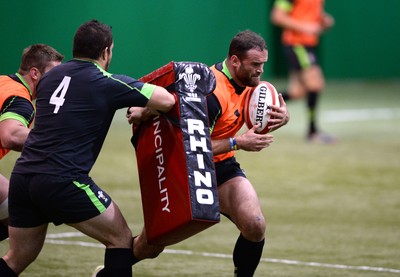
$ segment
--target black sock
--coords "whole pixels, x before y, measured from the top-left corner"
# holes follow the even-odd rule
[[[0,224],[0,241],[7,239],[9,237],[8,230],[8,226],[1,223]]]
[[[246,239],[241,235],[240,235],[236,243],[233,254],[233,260],[235,267],[235,276],[240,277],[249,277],[253,276],[256,269],[259,263],[262,253],[264,245],[265,240],[258,242],[253,242]]]
[[[121,277],[132,277],[132,265],[131,263],[133,254],[131,248],[107,248],[105,254],[104,269],[97,273],[97,277],[112,277],[116,276]]]
[[[317,92],[308,92],[307,97],[307,103],[309,122],[309,130],[308,135],[311,135],[317,132],[316,121],[316,117],[317,117],[316,113],[316,109],[318,100],[319,93]]]
[[[0,258],[0,276],[5,277],[16,277],[18,276],[7,264],[4,260],[5,259]]]

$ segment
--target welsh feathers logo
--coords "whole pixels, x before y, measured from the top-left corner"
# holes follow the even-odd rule
[[[98,193],[97,197],[105,202],[108,202],[108,198],[104,195],[103,191],[98,191]]]
[[[181,79],[183,78],[185,82],[185,86],[190,92],[194,92],[195,91],[197,87],[196,82],[201,79],[201,76],[199,74],[195,73],[194,72],[193,68],[190,66],[189,66],[185,69],[185,73],[183,73],[179,74],[179,79]]]

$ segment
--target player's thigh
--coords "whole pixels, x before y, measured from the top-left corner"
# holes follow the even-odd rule
[[[264,217],[256,191],[248,179],[240,176],[231,179],[227,181],[218,188],[218,192],[221,212],[227,215],[237,226],[241,231],[245,231],[248,228],[265,228],[265,221]]]
[[[322,70],[321,69],[318,65],[311,65],[311,66],[301,71],[301,79],[303,83],[307,89],[307,91],[319,92],[323,90],[325,86],[325,82]]]
[[[293,99],[299,99],[304,98],[307,92],[307,88],[302,81],[300,71],[291,71],[289,74],[288,92],[290,93],[290,97]]]
[[[112,202],[105,211],[98,215],[90,219],[78,223],[74,223],[68,224],[85,234],[99,241],[104,244],[108,248],[127,248],[131,247],[132,238],[132,234],[125,219],[116,203]]]

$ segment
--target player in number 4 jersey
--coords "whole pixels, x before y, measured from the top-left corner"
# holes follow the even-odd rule
[[[111,197],[92,180],[89,173],[100,151],[116,110],[132,106],[149,107],[162,112],[170,111],[175,102],[174,97],[163,88],[141,82],[126,76],[114,75],[107,72],[112,56],[114,44],[110,27],[96,20],[92,20],[80,26],[74,37],[73,60],[57,67],[42,79],[37,89],[37,114],[34,127],[29,135],[23,151],[14,168],[10,181],[9,206],[10,215],[9,220],[10,249],[0,261],[0,277],[17,276],[37,257],[43,245],[49,223],[69,225],[104,244],[106,248],[105,253],[104,269],[96,276],[132,276],[132,264],[143,258],[143,252],[137,247],[146,243],[134,245],[131,232],[116,203],[112,201]],[[134,243],[139,241],[142,236],[137,236]]]

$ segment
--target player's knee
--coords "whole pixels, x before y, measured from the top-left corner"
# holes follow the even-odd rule
[[[241,232],[246,239],[253,241],[260,241],[265,238],[266,224],[265,219],[266,218],[257,216],[250,222],[245,226]]]
[[[325,84],[323,80],[313,80],[315,81],[311,82],[310,83],[308,86],[308,91],[320,92],[324,90],[325,86]]]

